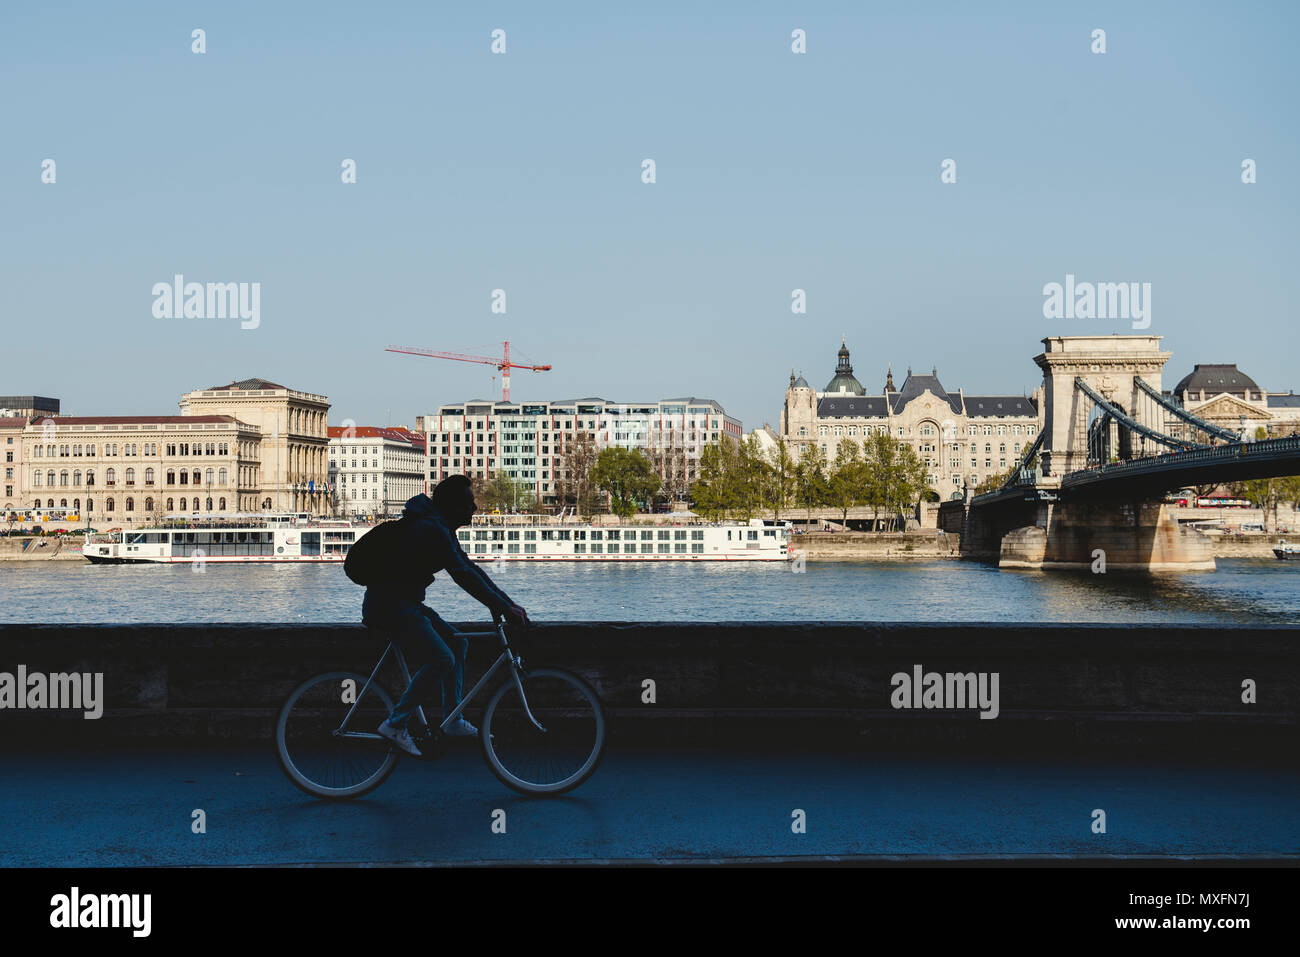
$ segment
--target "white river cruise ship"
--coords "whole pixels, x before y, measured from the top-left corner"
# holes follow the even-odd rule
[[[597,525],[546,515],[480,515],[456,533],[465,551],[474,561],[595,561],[618,562],[707,561],[785,561],[788,557],[788,523],[761,519],[712,524],[682,520],[653,524]],[[306,515],[258,513],[254,515],[172,516],[155,526],[89,535],[82,553],[91,563],[125,563],[342,562],[352,544],[374,526]]]

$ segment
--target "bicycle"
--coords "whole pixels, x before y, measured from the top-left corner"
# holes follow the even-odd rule
[[[467,638],[498,636],[502,649],[498,658],[436,730],[430,729],[422,707],[417,707],[410,730],[426,761],[440,757],[444,731],[504,665],[510,673],[486,702],[479,733],[484,759],[498,779],[519,793],[554,795],[572,790],[592,776],[604,753],[607,723],[603,706],[595,690],[583,678],[558,668],[525,668],[523,659],[511,650],[503,621],[494,613],[494,631],[462,632]],[[375,730],[393,709],[393,700],[375,678],[392,653],[407,684],[411,675],[400,649],[391,639],[369,677],[349,671],[328,672],[308,679],[292,691],[280,709],[275,728],[276,755],[283,771],[296,786],[316,797],[345,800],[373,791],[395,770],[400,756],[408,756]]]

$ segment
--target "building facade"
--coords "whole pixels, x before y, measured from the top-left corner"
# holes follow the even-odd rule
[[[104,527],[145,525],[169,513],[200,515],[219,512],[298,511],[328,513],[326,416],[329,405],[325,396],[291,390],[263,379],[250,379],[185,394],[180,401],[182,415],[74,416],[54,414],[59,400],[33,396],[5,398],[23,414],[0,417],[0,443],[6,458],[0,505],[6,514],[38,508],[65,509],[83,524]]]
[[[258,509],[328,514],[329,509],[327,482],[327,415],[330,405],[326,396],[293,390],[261,378],[252,378],[187,393],[179,400],[183,415],[228,415],[257,428],[261,436],[260,450],[261,498]]]
[[[60,399],[29,395],[27,396],[0,396],[0,418],[7,418],[40,415],[53,415],[57,416],[60,412]]]
[[[909,369],[901,388],[895,388],[891,367],[880,392],[870,395],[853,374],[849,350],[842,340],[834,376],[821,392],[792,371],[778,430],[796,461],[810,445],[816,444],[832,464],[842,441],[851,440],[860,445],[875,434],[887,434],[910,445],[926,466],[929,486],[942,499],[960,497],[965,485],[973,487],[1015,465],[1026,446],[1032,443],[1043,427],[1041,388],[1028,395],[967,395],[960,389],[951,394],[943,387],[934,369],[930,375],[915,374]]]
[[[596,450],[617,446],[643,450],[655,463],[667,485],[680,487],[696,480],[702,450],[708,443],[726,440],[741,441],[741,421],[731,416],[714,400],[685,397],[645,403],[619,403],[593,397],[581,399],[531,403],[510,403],[481,400],[440,406],[436,413],[417,418],[417,429],[428,434],[426,474],[431,486],[449,475],[460,473],[487,479],[502,473],[531,486],[539,502],[545,505],[556,504],[558,489],[574,477],[565,459],[579,433],[591,434]]]
[[[1179,381],[1172,391],[1172,397],[1188,411],[1216,426],[1254,438],[1261,426],[1270,438],[1289,436],[1300,432],[1300,397],[1293,392],[1266,392],[1234,364],[1196,364],[1192,372]],[[1182,424],[1175,419],[1169,423],[1171,434],[1175,434]]]
[[[380,516],[399,512],[406,501],[425,490],[423,471],[426,457],[424,436],[401,427],[382,428],[366,426],[345,427],[329,426],[328,431],[328,487],[331,492],[331,504],[338,513],[348,516]]]
[[[35,508],[68,509],[81,523],[99,526],[145,525],[167,513],[199,513],[256,509],[260,494],[258,456],[259,431],[227,415],[193,416],[39,416],[0,420],[0,438],[6,451],[5,496],[0,502],[7,512]]]

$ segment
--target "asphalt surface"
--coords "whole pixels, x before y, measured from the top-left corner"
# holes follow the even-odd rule
[[[405,760],[379,789],[352,802],[321,802],[297,790],[282,773],[269,746],[217,751],[170,749],[0,754],[0,866],[272,865],[737,859],[820,857],[1041,857],[1058,856],[1300,857],[1300,772],[1242,766],[963,758],[876,756],[866,753],[772,753],[700,750],[611,750],[593,777],[568,795],[541,799],[513,793],[493,777],[473,741],[463,741],[435,764]],[[1106,811],[1106,834],[1092,833],[1093,809]],[[190,830],[195,808],[206,814],[206,834]],[[806,813],[806,834],[791,831],[796,808]],[[505,811],[505,834],[491,830],[497,810]]]

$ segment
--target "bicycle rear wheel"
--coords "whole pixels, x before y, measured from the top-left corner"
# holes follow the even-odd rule
[[[345,799],[362,795],[379,786],[395,768],[398,758],[390,743],[375,732],[392,711],[393,701],[380,685],[372,684],[359,701],[356,697],[366,685],[367,676],[349,672],[332,672],[308,679],[291,693],[280,710],[275,727],[276,752],[281,767],[294,785],[315,796],[331,799]]]
[[[480,735],[485,759],[496,776],[511,789],[529,794],[561,794],[578,786],[593,773],[603,755],[606,733],[604,709],[594,689],[580,677],[558,668],[520,669],[519,675],[528,709],[542,726],[540,731],[527,717],[513,676],[495,691],[485,708]]]

